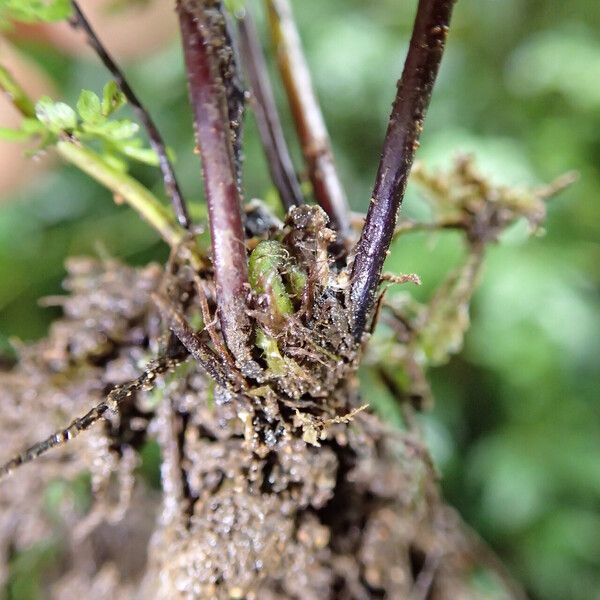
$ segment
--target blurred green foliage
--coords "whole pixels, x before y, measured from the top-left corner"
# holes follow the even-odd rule
[[[447,165],[458,152],[474,152],[479,166],[497,182],[521,184],[543,183],[572,168],[580,172],[579,182],[551,203],[546,236],[527,241],[523,226],[514,227],[500,246],[489,249],[484,277],[472,307],[473,323],[462,354],[431,374],[437,402],[433,412],[423,418],[448,498],[490,543],[525,584],[532,598],[555,600],[594,600],[600,597],[600,215],[600,3],[583,0],[459,0],[446,55],[428,117],[419,158],[431,165]],[[30,340],[43,335],[55,312],[37,307],[38,297],[59,292],[64,259],[71,254],[107,252],[135,263],[165,259],[166,251],[152,231],[127,208],[115,206],[108,194],[72,168],[59,168],[17,192],[0,210],[0,346],[8,357],[10,335]],[[366,208],[397,78],[401,69],[416,3],[396,0],[304,0],[293,3],[333,140],[336,157],[354,208]],[[174,46],[127,68],[136,91],[145,100],[179,159],[176,166],[189,200],[198,204],[202,195],[179,49]],[[418,234],[400,238],[387,266],[390,271],[419,273],[425,284],[417,293],[423,298],[460,259],[462,250],[458,237],[450,233],[434,237]],[[100,92],[108,77],[96,62],[70,59],[31,42],[21,46],[54,78],[65,100],[73,106],[82,88]],[[246,184],[249,197],[271,194],[252,118],[246,126]],[[391,420],[397,418],[389,400],[376,384],[368,386],[367,400],[380,405]],[[425,207],[415,188],[410,186],[402,215],[418,217]],[[134,173],[161,193],[156,170],[135,164]]]
[[[31,23],[41,21],[45,21],[49,22],[62,20],[69,16],[71,9],[71,5],[69,0],[0,0],[0,27],[4,25],[4,21],[18,20],[18,21]]]

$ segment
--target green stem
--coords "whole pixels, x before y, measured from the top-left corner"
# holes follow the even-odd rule
[[[76,142],[61,140],[56,145],[58,153],[66,160],[112,191],[126,202],[141,215],[143,219],[158,231],[163,238],[171,247],[175,247],[185,239],[186,232],[183,228],[174,222],[168,211],[152,193],[135,179],[128,175],[111,167],[97,154],[92,150]]]
[[[0,89],[3,90],[17,110],[25,117],[30,118],[35,118],[35,106],[33,102],[29,97],[25,91],[17,82],[6,68],[0,65]]]
[[[172,248],[184,242],[187,232],[183,227],[173,221],[168,211],[150,191],[136,180],[130,176],[113,168],[92,150],[74,141],[63,139],[56,144],[57,151],[63,158],[77,167],[120,197],[142,216],[142,218],[158,231],[162,237]],[[35,105],[27,93],[6,68],[0,65],[0,88],[8,97],[17,110],[26,118],[36,118]]]

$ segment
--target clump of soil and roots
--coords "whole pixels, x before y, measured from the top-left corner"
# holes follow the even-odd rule
[[[335,238],[320,207],[292,208],[284,224],[257,206],[248,210],[251,285],[244,298],[255,341],[245,373],[226,348],[216,314],[216,291],[209,259],[196,271],[174,255],[165,268],[155,265],[135,269],[112,260],[72,259],[67,263],[66,296],[46,300],[62,305],[64,316],[54,323],[46,340],[19,348],[19,362],[0,376],[3,393],[2,413],[3,451],[9,453],[41,438],[145,372],[143,383],[119,399],[118,411],[106,410],[102,423],[1,483],[0,492],[0,537],[4,578],[11,557],[43,540],[53,540],[54,559],[41,580],[51,598],[119,598],[360,599],[383,598],[475,599],[521,596],[491,553],[439,496],[437,475],[418,428],[392,429],[366,406],[370,398],[359,396],[356,371],[362,351],[349,330],[347,270],[330,251]],[[376,344],[365,358],[409,408],[425,397],[423,368],[458,350],[468,319],[468,307],[484,247],[502,228],[523,214],[536,226],[542,218],[547,191],[518,194],[483,183],[468,161],[460,160],[451,175],[435,177],[422,169],[416,172],[436,203],[457,209],[448,218],[467,238],[467,260],[443,284],[427,306],[401,300],[381,303],[380,311],[395,339],[380,358]],[[160,450],[160,484],[148,470],[148,456],[157,445]],[[409,383],[402,390],[392,374],[401,369]],[[418,227],[408,222],[399,226],[398,235]],[[409,281],[415,278],[384,276],[384,280]],[[159,370],[154,356],[169,358]],[[427,348],[436,348],[428,363]]]
[[[439,598],[456,598],[466,590],[466,580],[475,563],[472,547],[464,538],[453,513],[440,502],[428,452],[418,437],[393,431],[367,411],[354,415],[350,423],[324,425],[317,416],[280,406],[263,412],[252,398],[215,385],[194,361],[183,364],[153,391],[136,393],[115,417],[19,473],[19,479],[4,481],[0,494],[4,566],[11,553],[51,536],[60,536],[60,559],[45,581],[53,597],[122,598],[405,598],[422,579],[434,579]],[[64,299],[65,318],[55,323],[48,338],[22,350],[18,368],[2,376],[4,449],[18,450],[25,440],[33,441],[100,399],[111,387],[135,376],[157,342],[157,314],[149,298],[152,291],[159,288],[163,275],[158,265],[137,270],[115,263],[73,258],[66,284],[72,295]],[[152,488],[138,470],[141,449],[150,437],[160,444],[162,492]],[[351,377],[332,397],[345,413],[361,405]],[[87,470],[91,475],[90,507],[76,498],[73,483]],[[303,440],[311,420],[320,426],[317,445]]]

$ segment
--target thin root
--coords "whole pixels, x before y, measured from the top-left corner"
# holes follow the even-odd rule
[[[33,461],[53,448],[65,444],[93,426],[97,422],[103,418],[106,413],[115,413],[123,403],[139,390],[152,388],[157,376],[175,368],[184,360],[186,355],[180,354],[176,356],[161,356],[150,363],[143,373],[139,377],[128,383],[114,387],[106,398],[81,417],[74,420],[65,428],[56,432],[44,440],[35,444],[0,466],[0,480],[7,476],[20,466]]]

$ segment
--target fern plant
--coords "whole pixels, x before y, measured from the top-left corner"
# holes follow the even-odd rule
[[[426,372],[460,350],[469,321],[468,310],[488,245],[518,219],[525,218],[534,232],[544,220],[547,200],[569,182],[564,178],[543,189],[519,190],[493,185],[477,171],[471,159],[461,157],[449,172],[433,173],[420,165],[412,174],[431,203],[431,221],[396,223],[449,30],[453,0],[419,0],[410,44],[383,145],[367,215],[351,214],[288,0],[265,0],[274,49],[308,176],[301,183],[288,150],[251,7],[212,0],[177,0],[176,7],[205,193],[210,246],[203,243],[177,180],[172,156],[153,121],[77,3],[4,0],[0,9],[4,18],[28,21],[66,18],[82,32],[112,76],[100,94],[84,89],[73,106],[50,98],[30,99],[7,69],[0,68],[0,85],[24,117],[20,129],[0,129],[3,138],[35,141],[35,152],[54,150],[129,205],[159,233],[171,250],[166,265],[134,269],[110,260],[74,259],[69,262],[64,314],[43,341],[20,350],[20,361],[11,372],[0,374],[8,399],[1,405],[7,422],[5,452],[32,444],[1,466],[4,552],[28,545],[27,532],[61,528],[63,561],[47,581],[55,596],[190,598],[441,598],[525,597],[488,548],[440,498],[436,473],[415,414],[432,403]],[[422,305],[406,294],[386,299],[385,285],[419,284],[418,275],[383,272],[391,241],[417,230],[445,231],[458,230],[465,240],[465,260]],[[274,211],[261,201],[246,202],[242,173],[244,109],[249,97],[281,207]],[[359,365],[388,389],[402,411],[404,429],[391,429],[358,391]],[[165,199],[158,197],[128,172],[131,160],[160,167]],[[139,471],[150,439],[160,447],[160,490]],[[89,495],[81,507],[72,501],[85,473],[89,473]],[[140,124],[115,115],[127,101]],[[41,462],[19,468],[53,449]],[[137,135],[144,128],[150,147]],[[47,436],[48,424],[59,428]]]

